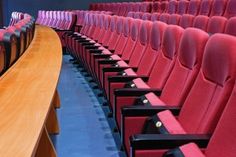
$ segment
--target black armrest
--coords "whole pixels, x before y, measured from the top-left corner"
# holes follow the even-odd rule
[[[103,51],[104,50],[96,49],[90,49],[89,52],[92,53],[102,53]]]
[[[86,44],[85,49],[91,49],[92,50],[100,48],[98,47],[100,46],[91,45],[87,45]]]
[[[155,93],[158,96],[160,96],[162,91],[159,89],[152,89],[154,88],[149,89],[133,88],[123,88],[121,89],[116,89],[114,92],[115,96],[129,97],[130,96],[142,96],[151,92]]]
[[[84,42],[83,41],[82,46],[85,46],[94,45],[95,43],[88,42]]]
[[[99,60],[98,63],[101,64],[114,64],[118,62],[115,60]]]
[[[138,68],[136,67],[131,68],[136,72],[137,72]]]
[[[90,43],[90,40],[84,39],[77,39],[75,40],[81,43]]]
[[[58,29],[55,31],[60,32],[69,32],[70,33],[74,31],[70,30],[66,30]]]
[[[167,110],[169,110],[174,114],[172,115],[178,116],[181,108],[180,107],[166,106],[150,106],[146,105],[134,106],[136,105],[132,106],[123,107],[121,113],[122,111],[122,116],[127,117],[131,116],[129,117],[146,116],[152,116],[158,113],[159,112]]]
[[[172,149],[188,143],[193,142],[197,144],[200,148],[206,148],[208,143],[211,136],[209,135],[200,135],[192,134],[194,135],[186,134],[181,135],[165,134],[137,134],[139,135],[134,135],[130,137],[130,142],[132,149],[144,150],[157,149]]]
[[[124,70],[130,67],[105,67],[104,69],[103,67],[103,72],[119,72]]]
[[[94,56],[93,54],[94,58],[108,58],[112,55],[108,54],[94,54]]]
[[[144,80],[145,82],[148,81],[149,77],[145,76],[112,76],[108,77],[109,82],[126,82],[131,81],[137,78],[140,78]]]
[[[108,50],[112,53],[114,53],[116,51],[114,50]]]

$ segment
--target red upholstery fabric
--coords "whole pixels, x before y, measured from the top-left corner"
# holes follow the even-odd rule
[[[229,19],[226,24],[225,33],[228,34],[236,36],[236,26],[235,28],[236,24],[236,17],[233,17]]]
[[[236,127],[234,124],[234,123],[236,119],[235,112],[236,114],[235,102],[236,104],[236,87],[235,85],[231,95],[231,96],[223,113],[215,131],[211,139],[205,152],[205,153],[207,157],[220,156],[224,156],[231,157],[235,156],[236,151],[235,148],[236,144],[235,135],[236,131]]]
[[[159,20],[160,13],[153,13],[151,16],[151,21],[155,21]]]
[[[162,101],[153,93],[149,93],[145,95],[146,98],[152,106],[166,106],[166,104]]]
[[[144,13],[142,17],[143,20],[151,20],[151,13]]]
[[[190,28],[189,28],[185,30],[185,31],[180,42],[180,46],[179,46],[177,59],[175,63],[175,65],[163,89],[160,99],[168,105],[175,106],[180,106],[183,104],[185,99],[189,93],[190,90],[193,84],[201,66],[202,62],[202,58],[205,46],[208,39],[208,34],[198,29]]]
[[[212,4],[212,7],[210,16],[222,16],[224,14],[225,10],[226,4],[228,0],[214,0]]]
[[[181,27],[172,25],[169,25],[164,31],[163,36],[163,40],[162,40],[160,53],[151,71],[149,79],[147,83],[150,87],[154,88],[163,89],[163,88],[168,77],[170,73],[173,68],[176,58],[180,39],[182,35],[183,31],[183,30]]]
[[[205,155],[201,152],[199,148],[193,143],[187,144],[180,147],[181,152],[186,156],[193,155],[191,156],[201,157],[205,157],[224,156],[231,157],[235,156],[236,150],[235,152],[236,141],[234,137],[235,137],[236,130],[236,126],[232,124],[236,119],[235,112],[236,114],[236,105],[235,107],[236,99],[236,86],[234,86],[234,88],[232,92],[228,102],[223,112],[215,130],[206,149],[204,153]]]
[[[167,11],[166,12],[170,14],[172,14],[176,13],[176,11],[178,7],[178,2],[176,0],[173,0],[169,1],[167,8]]]
[[[236,1],[234,0],[228,0],[224,14],[224,15],[226,18],[230,18],[236,16],[236,6],[235,8],[236,4]]]
[[[170,16],[170,14],[166,13],[164,13],[160,15],[159,20],[159,21],[163,22],[167,24]]]
[[[181,15],[177,14],[172,14],[169,19],[168,22],[168,24],[179,25],[179,20],[180,22]]]
[[[167,111],[164,111],[157,113],[158,118],[159,118],[162,123],[162,124],[170,134],[186,134],[185,130],[182,127],[178,121],[169,110],[165,110]]]
[[[178,8],[176,13],[180,15],[182,15],[186,13],[188,9],[189,1],[187,0],[179,0]]]
[[[211,37],[207,43],[204,54],[202,67],[194,84],[183,106],[178,119],[185,131],[189,133],[210,133],[214,130],[217,123],[222,112],[229,97],[234,84],[236,68],[236,57],[235,53],[236,45],[233,44],[236,40],[234,37],[228,35],[216,34]]]
[[[227,20],[225,17],[217,16],[213,16],[215,17],[212,17],[209,19],[207,31],[209,34],[219,33],[223,33],[225,29],[225,27]]]
[[[195,16],[199,13],[200,3],[202,1],[198,0],[191,0],[189,4],[187,14],[195,15]]]
[[[209,16],[209,15],[211,11],[212,4],[212,0],[202,0],[200,6],[199,16],[200,15],[202,15]]]
[[[183,14],[180,20],[179,25],[180,26],[184,28],[192,27],[193,23],[194,17],[193,15],[184,14],[184,16]]]
[[[189,157],[205,157],[205,156],[201,151],[196,144],[192,143],[189,143],[191,144],[184,145],[180,147],[180,149],[184,156]]]
[[[208,16],[200,15],[198,16],[196,16],[193,23],[193,27],[200,29],[204,31],[207,31],[208,24],[209,18]]]
[[[152,13],[159,12],[160,10],[160,2],[155,2],[157,1],[153,2],[152,9]]]

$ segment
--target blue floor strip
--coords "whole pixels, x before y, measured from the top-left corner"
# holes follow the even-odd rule
[[[72,58],[68,55],[64,55],[62,69],[58,86],[61,102],[61,108],[57,112],[60,125],[60,134],[53,137],[53,141],[57,151],[59,157],[125,157],[125,153],[118,150],[120,146],[118,133],[113,133],[112,129],[114,126],[114,120],[105,117],[108,111],[108,108],[101,105],[104,100],[95,96],[100,90],[93,90],[92,85],[88,82],[91,78],[85,76],[86,72],[82,72],[82,69],[77,67],[68,60]]]

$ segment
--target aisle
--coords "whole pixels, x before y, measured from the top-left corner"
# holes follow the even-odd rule
[[[58,153],[58,157],[124,157],[124,152],[119,152],[115,142],[114,137],[117,138],[117,133],[113,135],[111,129],[112,127],[112,120],[107,120],[105,114],[107,109],[99,105],[103,102],[94,95],[99,91],[93,91],[88,82],[89,78],[84,76],[84,72],[83,72],[69,61],[70,57],[69,55],[64,55],[62,69],[58,86],[59,91],[61,100],[61,107],[58,111],[59,122],[61,131],[60,130],[60,134],[54,137],[53,140]]]

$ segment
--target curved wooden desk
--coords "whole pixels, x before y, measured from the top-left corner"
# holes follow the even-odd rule
[[[35,37],[27,50],[24,54],[0,79],[0,157],[29,157],[33,156],[48,157],[53,157],[57,155],[48,135],[48,133],[59,133],[59,129],[55,108],[59,106],[60,103],[58,94],[56,90],[60,72],[62,60],[62,52],[60,40],[55,32],[51,28],[40,26],[36,26]]]

